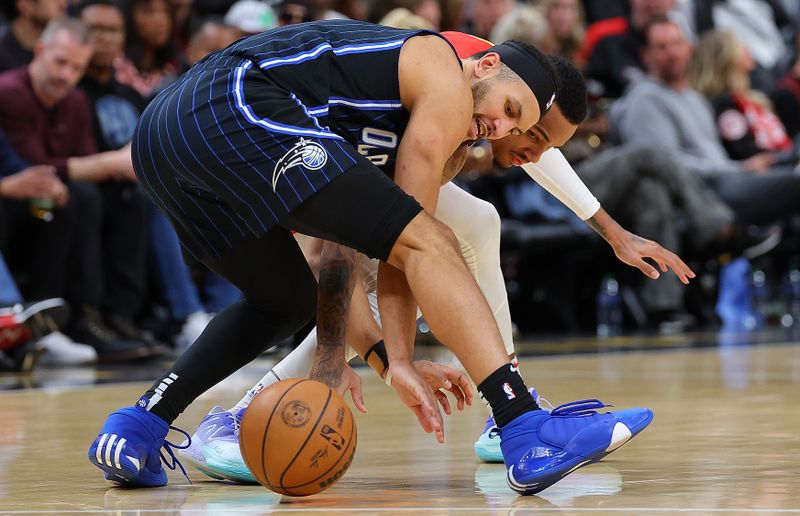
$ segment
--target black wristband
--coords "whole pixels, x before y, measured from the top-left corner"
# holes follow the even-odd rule
[[[368,363],[371,354],[375,354],[379,358],[383,365],[383,369],[381,372],[381,377],[388,368],[389,362],[388,357],[383,339],[381,339],[369,349],[366,353],[364,357],[364,361]]]

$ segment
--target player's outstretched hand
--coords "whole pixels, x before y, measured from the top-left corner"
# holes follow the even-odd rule
[[[349,390],[354,404],[360,412],[364,413],[368,412],[363,399],[361,378],[348,364],[344,364],[341,377],[341,383],[334,390],[342,396]]]
[[[442,364],[424,360],[418,360],[413,363],[415,367],[420,374],[429,384],[446,414],[451,416],[452,412],[449,400],[443,390],[444,389],[451,392],[457,402],[456,406],[459,411],[462,411],[466,405],[471,405],[473,397],[472,387],[465,373]]]
[[[690,279],[695,277],[695,273],[684,263],[680,257],[664,248],[656,242],[644,238],[624,230],[619,236],[610,243],[618,259],[627,264],[637,268],[644,274],[653,279],[657,279],[661,274],[643,258],[649,258],[656,262],[662,272],[667,272],[670,268],[683,284],[688,284]]]
[[[389,369],[390,383],[403,403],[407,405],[414,413],[424,431],[428,433],[434,432],[438,443],[444,443],[444,431],[443,420],[434,391],[411,362],[390,362]]]

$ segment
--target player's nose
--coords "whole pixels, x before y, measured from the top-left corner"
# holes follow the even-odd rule
[[[504,118],[500,118],[493,120],[492,129],[492,134],[490,135],[490,139],[497,139],[502,138],[510,134],[512,130],[516,127],[516,122],[510,119]]]
[[[537,163],[541,158],[542,153],[544,149],[536,148],[534,149],[526,149],[524,154],[527,160],[532,163]]]

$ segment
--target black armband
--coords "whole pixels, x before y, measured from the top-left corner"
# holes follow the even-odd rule
[[[389,363],[384,341],[380,340],[367,351],[364,357],[364,361],[379,373],[381,377],[384,377],[385,373],[388,369]]]

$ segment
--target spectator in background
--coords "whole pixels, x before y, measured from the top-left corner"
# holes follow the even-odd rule
[[[174,42],[177,53],[184,54],[192,33],[197,24],[197,15],[194,9],[194,0],[171,0],[174,10],[174,16],[173,20],[174,26]]]
[[[143,297],[145,246],[145,205],[141,194],[115,198],[122,201],[104,210],[105,194],[117,190],[117,182],[135,182],[129,148],[97,153],[92,131],[92,113],[85,95],[76,86],[88,64],[92,51],[86,26],[78,20],[64,18],[51,22],[36,45],[34,59],[29,66],[12,70],[0,75],[0,98],[15,100],[0,103],[0,124],[6,131],[16,151],[29,162],[54,165],[62,181],[69,185],[71,203],[76,209],[68,266],[66,297],[74,308],[72,322],[67,332],[73,339],[90,345],[96,349],[101,360],[125,360],[156,355],[161,352],[141,341],[122,339],[105,321],[127,316],[139,310]]]
[[[439,3],[441,7],[442,18],[441,21],[441,31],[449,31],[462,30],[466,24],[464,10],[465,0],[440,0]]]
[[[547,23],[540,11],[530,6],[521,5],[514,8],[500,19],[494,27],[490,35],[490,42],[501,43],[508,40],[520,40],[530,43],[548,54],[554,50],[553,40]]]
[[[433,27],[428,20],[414,14],[406,8],[401,7],[392,10],[377,23],[391,27],[416,30],[433,30]]]
[[[282,26],[308,22],[313,20],[310,3],[306,0],[282,0],[276,5],[278,26]]]
[[[203,27],[207,34],[201,34],[199,30],[194,32],[193,39],[201,35],[209,46],[209,51],[223,48],[239,38],[268,30],[277,26],[276,16],[272,8],[265,3],[257,0],[240,0],[231,6],[224,18],[224,25],[218,23],[210,25],[204,22]],[[186,56],[190,65],[198,60]],[[229,29],[236,29],[238,33],[231,34]],[[195,41],[195,53],[197,53],[197,46]],[[221,47],[217,44],[225,42]],[[217,37],[220,41],[214,41]]]
[[[550,37],[552,41],[552,48],[550,52],[565,58],[579,67],[584,65],[581,55],[584,37],[584,16],[582,7],[579,0],[545,0],[544,5],[544,15],[549,27]]]
[[[644,29],[655,19],[667,16],[675,8],[676,0],[630,0],[631,13],[628,17],[603,20],[587,28],[585,45],[581,56],[586,62],[585,74],[590,81],[589,88],[594,95],[602,97],[618,98],[629,83],[645,74],[641,55],[644,44]]]
[[[134,323],[142,308],[146,281],[146,200],[134,181],[124,181],[104,181],[99,186],[105,228],[103,234],[106,271],[106,302],[111,308],[105,319],[110,328],[124,339],[146,343],[154,349],[159,345],[150,334],[141,330]],[[121,9],[114,0],[85,0],[80,7],[80,15],[88,30],[92,53],[84,76],[79,85],[88,98],[93,116],[94,142],[100,152],[122,150],[130,141],[132,132],[145,105],[144,99],[133,89],[116,81],[113,63],[121,54],[125,38],[125,27]]]
[[[608,212],[625,227],[646,238],[655,239],[676,253],[681,250],[681,229],[677,222],[679,213],[686,219],[696,251],[707,253],[726,251],[754,256],[756,251],[764,253],[768,246],[761,245],[771,235],[763,234],[748,236],[736,226],[733,212],[696,175],[677,164],[667,153],[644,145],[624,145],[601,153],[576,165],[576,172]],[[585,107],[567,101],[577,95],[566,94],[548,112],[534,128],[521,135],[507,137],[491,143],[495,161],[505,167],[510,166],[515,154],[535,163],[542,162],[554,163],[559,153],[548,149],[561,147],[569,140],[586,113]],[[644,281],[637,291],[652,327],[664,333],[683,331],[692,324],[694,318],[685,313],[683,285],[664,274],[657,281]],[[541,187],[522,175],[522,181],[513,181],[504,189],[510,212],[519,215],[539,209],[539,215],[556,216],[585,228],[570,211],[542,191]],[[561,91],[568,91],[570,85],[581,84],[582,78],[563,58],[554,58],[553,63],[561,79]],[[554,202],[529,202],[539,195]],[[778,238],[772,238],[771,245],[777,244]]]
[[[0,72],[28,64],[33,58],[34,45],[41,35],[43,30],[51,20],[64,16],[66,8],[66,0],[4,0],[8,18],[10,22],[7,26],[0,28]]]
[[[787,50],[781,30],[789,28],[791,20],[787,13],[778,0],[694,0],[695,33],[702,34],[711,29],[727,30],[735,34],[748,50],[758,65],[752,72],[752,77],[757,88],[767,91],[771,88],[775,78],[774,71]]]
[[[582,6],[586,16],[586,23],[591,24],[603,20],[613,18],[624,18],[630,13],[629,0],[582,0]]]
[[[437,31],[441,30],[443,14],[442,6],[438,0],[405,0],[401,1],[391,0],[379,0],[373,3],[368,18],[369,21],[394,27],[402,27],[413,28],[419,25],[419,28],[429,28]],[[389,19],[400,20],[411,23],[401,23],[397,25],[393,23],[382,23],[391,14]],[[408,14],[421,18],[428,23],[421,25],[412,18],[408,18]]]
[[[732,208],[741,222],[761,225],[783,219],[800,211],[800,174],[777,172],[763,175],[764,163],[760,156],[741,161],[733,160],[728,156],[717,131],[713,110],[706,99],[689,85],[688,65],[692,55],[692,47],[681,29],[675,22],[662,18],[652,22],[645,31],[646,43],[643,56],[649,75],[635,82],[625,96],[612,106],[611,119],[622,141],[647,145],[669,151],[677,161],[706,179],[721,199]]]
[[[470,27],[467,32],[485,39],[489,38],[492,31],[501,18],[513,10],[515,6],[515,0],[474,0],[472,7],[472,17]]]
[[[796,31],[797,33],[794,38],[795,44],[795,61],[782,77],[777,83],[775,89],[770,93],[770,97],[775,107],[775,111],[778,115],[792,138],[795,139],[800,133],[800,31]],[[798,21],[798,27],[800,27],[800,21]]]
[[[225,23],[220,19],[206,19],[197,29],[191,37],[186,50],[186,57],[187,67],[203,58],[210,53],[226,47],[235,41],[240,37],[240,30]]]
[[[331,9],[328,13],[326,19],[337,18],[343,18],[364,21],[366,20],[368,12],[368,6],[366,0],[333,0],[331,3]]]
[[[100,148],[117,149],[127,145],[146,102],[134,89],[115,81],[113,63],[122,53],[125,38],[123,13],[113,0],[86,0],[81,7],[81,18],[88,28],[94,49],[86,74],[81,84],[94,107],[96,136]],[[161,293],[167,301],[173,318],[182,325],[176,342],[185,348],[202,332],[211,317],[202,302],[198,292],[192,281],[189,269],[183,262],[177,236],[162,213],[148,203],[151,248]],[[205,22],[190,40],[188,51],[189,66],[210,52],[223,48],[239,37],[237,31],[217,21]],[[240,298],[240,292],[229,283],[215,275],[209,273],[205,280],[204,290],[211,310],[216,312]],[[130,318],[123,320],[117,318],[112,321],[112,327],[124,337],[146,341],[153,345],[152,337],[137,330]],[[136,184],[119,182],[110,196],[141,197]]]
[[[25,290],[32,299],[45,299],[45,304],[36,306],[65,307],[64,301],[57,298],[63,292],[66,272],[64,267],[75,209],[74,204],[67,209],[68,197],[67,187],[57,178],[55,167],[48,165],[30,166],[17,155],[0,129],[0,249],[17,263],[15,269],[25,281]],[[7,330],[16,328],[16,335],[26,340],[41,337],[36,344],[36,349],[47,351],[40,363],[47,365],[76,365],[94,362],[98,357],[93,347],[76,343],[57,330],[57,326],[19,333],[22,311],[13,307],[23,304],[23,297],[2,256],[0,256],[0,328],[3,334],[0,345],[18,366],[33,365],[31,360],[37,356],[28,356],[33,350],[26,346],[21,355],[9,348],[21,342],[8,342]],[[51,220],[47,221],[33,215],[31,201],[52,203],[53,211],[49,213]]]
[[[180,58],[175,45],[174,21],[175,11],[170,0],[129,0],[124,15],[127,24],[126,28],[125,55],[115,60],[116,77],[119,82],[132,87],[143,97],[148,100],[159,91],[176,79]]]
[[[733,33],[713,30],[704,34],[697,46],[689,70],[690,85],[711,101],[716,116],[717,128],[725,148],[732,159],[743,160],[759,156],[763,157],[763,171],[779,162],[795,165],[796,159],[793,146],[781,121],[773,112],[770,100],[766,95],[751,88],[749,74],[756,66],[748,51]]]

